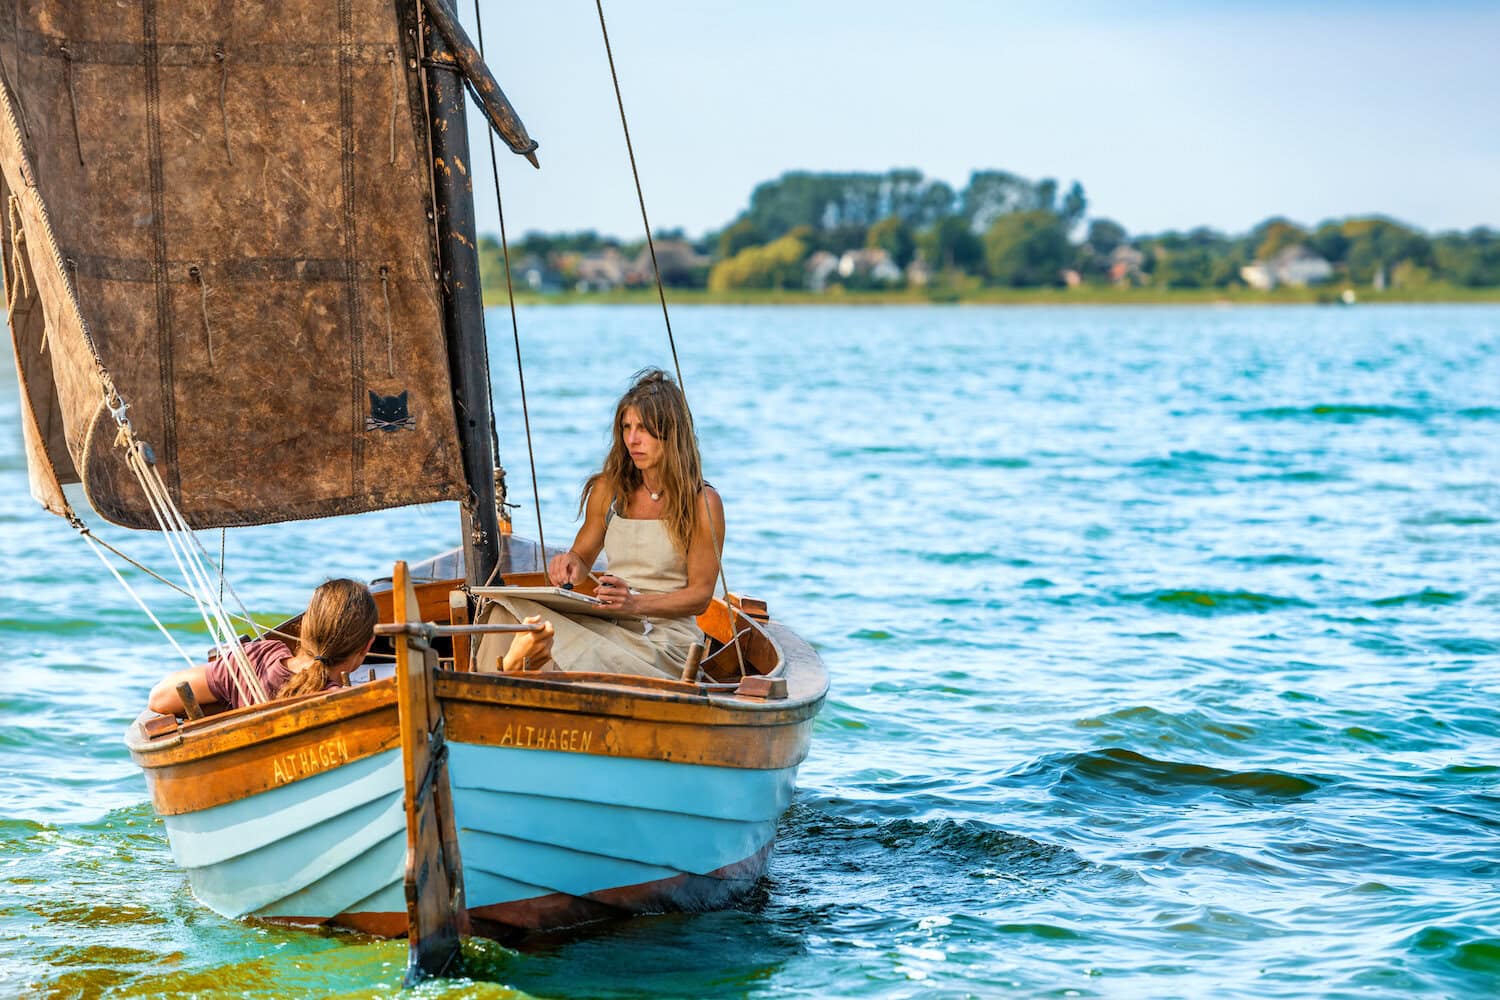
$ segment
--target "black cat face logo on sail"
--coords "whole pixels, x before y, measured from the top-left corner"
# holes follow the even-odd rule
[[[370,390],[370,412],[367,416],[365,430],[377,430],[387,432],[415,429],[415,418],[408,413],[408,391],[403,390],[399,395],[382,396]]]

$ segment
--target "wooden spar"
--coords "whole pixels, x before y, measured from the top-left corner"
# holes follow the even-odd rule
[[[446,0],[422,0],[428,18],[441,34],[490,124],[514,153],[524,156],[535,167],[540,168],[535,152],[539,144],[530,137],[521,121]]]
[[[404,778],[407,849],[404,885],[407,911],[409,954],[405,983],[408,987],[425,978],[445,974],[459,956],[461,934],[468,929],[461,867],[448,773],[443,711],[435,690],[436,650],[423,639],[408,633],[395,641],[398,713]],[[420,605],[405,562],[397,562],[393,576],[394,615],[399,623],[419,622]]]
[[[463,507],[463,541],[467,583],[484,584],[500,562],[501,537],[495,491],[495,444],[466,121],[463,79],[458,62],[430,17],[423,20],[424,70],[428,100],[443,313],[451,382],[468,497]]]

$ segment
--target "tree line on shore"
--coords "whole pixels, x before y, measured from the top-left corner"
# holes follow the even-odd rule
[[[1406,288],[1437,284],[1474,288],[1500,287],[1500,232],[1484,227],[1432,234],[1379,215],[1338,219],[1306,227],[1282,217],[1269,218],[1242,235],[1230,235],[1208,227],[1134,236],[1111,219],[1087,216],[1087,195],[1076,180],[1063,191],[1054,179],[1031,180],[1000,170],[976,170],[961,191],[912,169],[876,173],[791,172],[755,187],[747,209],[722,229],[692,240],[680,230],[655,233],[658,266],[667,285],[724,292],[745,289],[859,290],[920,285],[933,289],[982,286],[1025,288],[1108,285],[1195,289],[1318,283]],[[627,243],[589,231],[569,234],[530,233],[510,249],[517,287],[539,291],[596,290],[650,283],[654,279],[643,242]],[[480,240],[486,287],[505,287],[501,249],[493,237]]]

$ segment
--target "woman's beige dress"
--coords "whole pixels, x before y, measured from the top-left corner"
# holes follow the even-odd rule
[[[693,617],[669,618],[611,618],[587,616],[573,617],[527,600],[502,598],[484,615],[487,622],[518,622],[534,614],[551,621],[555,630],[552,669],[680,678],[690,647],[704,638]],[[686,558],[673,545],[663,521],[654,519],[628,519],[615,514],[608,518],[604,547],[609,572],[640,593],[661,593],[680,589],[687,584]],[[510,635],[489,635],[481,640],[475,664],[480,671],[496,671],[510,641]]]

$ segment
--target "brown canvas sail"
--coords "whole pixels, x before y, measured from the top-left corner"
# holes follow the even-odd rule
[[[444,337],[416,3],[385,0],[248,4],[219,0],[53,1],[10,5],[0,17],[0,191],[7,297],[20,377],[33,491],[50,510],[64,511],[59,483],[82,481],[89,503],[111,522],[153,528],[156,523],[124,461],[108,399],[113,388],[189,523],[202,528],[314,517],[462,497],[465,491]]]

